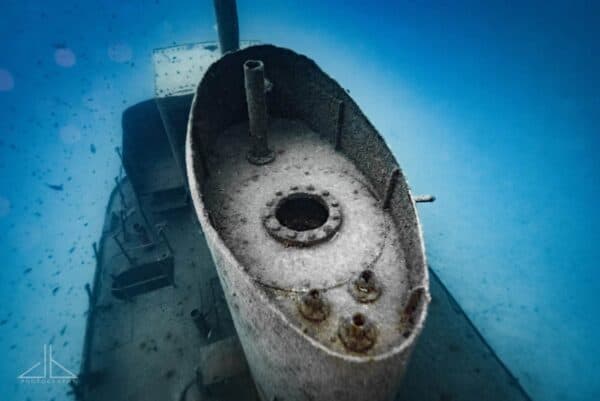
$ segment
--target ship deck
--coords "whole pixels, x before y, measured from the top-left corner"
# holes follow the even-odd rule
[[[212,400],[211,396],[195,393],[187,398],[180,398],[185,387],[194,377],[201,362],[199,350],[202,346],[235,333],[217,280],[216,269],[190,207],[169,221],[170,227],[180,227],[169,234],[175,248],[175,281],[178,287],[165,287],[137,297],[134,303],[112,299],[113,307],[102,312],[91,331],[92,345],[87,356],[93,373],[103,371],[97,378],[97,382],[85,396],[85,400],[143,401],[188,400]],[[489,346],[436,274],[430,269],[431,302],[427,322],[414,350],[397,401],[478,401],[483,399],[491,401],[526,401],[530,399],[517,380]],[[217,299],[221,334],[214,333],[212,339],[201,339],[189,316],[190,310]],[[219,396],[221,400],[256,400],[250,376],[246,373],[213,387],[212,397]],[[116,252],[107,224],[103,237],[101,251],[104,256]],[[110,264],[105,256],[98,267],[106,277],[119,264]],[[110,287],[103,280],[97,289],[99,298],[110,297]],[[115,190],[107,211],[107,222],[112,211],[118,209],[119,200]],[[209,323],[217,328],[217,315],[209,317]],[[126,341],[117,334],[127,330]],[[95,308],[99,310],[103,306],[99,302]],[[125,189],[128,184],[125,180],[121,184]]]
[[[104,228],[97,250],[96,276],[91,293],[80,383],[75,394],[78,399],[126,401],[256,400],[256,394],[239,347],[228,348],[225,355],[230,359],[223,361],[213,347],[236,338],[235,333],[217,276],[216,270],[191,205],[166,213],[152,214],[149,218],[152,224],[164,228],[172,253],[161,239],[155,238],[156,246],[150,249],[140,245],[145,241],[132,228],[134,224],[143,225],[143,217],[139,212],[135,195],[128,179],[123,179],[113,191],[106,211]],[[519,383],[486,342],[436,275],[430,269],[431,301],[427,322],[414,351],[397,399],[405,401],[476,400],[530,400]],[[133,268],[115,241],[115,236],[125,247],[134,264],[154,269],[156,260],[172,257],[172,274],[158,286],[138,288],[130,297],[113,296],[113,278]],[[219,372],[223,377],[202,377],[202,372]],[[128,234],[125,238],[120,217],[122,210]],[[195,311],[205,317],[203,324],[193,317]],[[177,169],[173,162],[168,168]]]

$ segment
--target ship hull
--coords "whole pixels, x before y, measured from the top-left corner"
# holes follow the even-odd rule
[[[243,272],[243,268],[227,250],[217,236],[206,235],[207,242],[217,269],[230,311],[260,397],[263,401],[272,400],[338,400],[343,401],[394,400],[413,347],[406,347],[401,351],[382,358],[366,361],[361,358],[345,357],[331,353],[319,344],[308,339],[291,325],[287,320],[256,287],[255,283]],[[204,231],[209,222],[201,220]]]

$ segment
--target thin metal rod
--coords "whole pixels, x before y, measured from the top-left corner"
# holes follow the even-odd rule
[[[437,199],[436,198],[434,195],[430,195],[428,194],[426,195],[421,195],[413,196],[413,200],[417,203],[426,203],[433,202]]]
[[[239,29],[236,2],[235,0],[214,0],[214,5],[217,22],[217,26],[220,48],[222,54],[229,52],[239,50]]]
[[[128,260],[129,264],[133,266],[134,264],[133,260],[127,252],[122,244],[118,238],[116,234],[112,236],[114,237],[113,238],[120,249],[122,253],[126,258]]]
[[[120,210],[119,216],[120,214],[121,229],[123,234],[123,238],[126,243],[128,240],[128,234],[126,226],[125,216],[125,212],[124,210]]]
[[[273,160],[275,156],[273,151],[269,149],[267,136],[268,130],[268,121],[267,104],[265,90],[265,84],[264,65],[262,61],[258,60],[247,60],[244,65],[245,91],[248,111],[250,135],[252,144],[247,156],[248,159],[252,164],[259,165],[267,164]]]
[[[97,247],[97,243],[95,242],[93,242],[92,247],[93,245],[93,250],[95,259],[98,261],[99,261],[99,256]]]
[[[136,201],[138,205],[138,209],[144,221],[147,228],[152,232],[153,232],[152,227],[146,215],[141,202],[139,198],[138,194],[134,185],[131,185],[132,191],[134,195]],[[123,158],[121,150],[119,147],[115,147],[115,150],[119,157],[121,161],[122,166],[123,164]],[[117,184],[119,188],[119,192],[121,189],[119,183],[117,183]]]
[[[92,306],[93,297],[90,284],[88,283],[86,283],[84,287],[86,292],[88,296],[88,299],[90,307],[90,309],[93,305]]]
[[[400,171],[398,168],[394,168],[394,169],[390,175],[387,182],[385,195],[383,200],[382,207],[385,209],[389,208],[389,206],[393,192],[394,191],[397,180],[398,174],[399,176]]]
[[[159,230],[159,234],[165,243],[168,249],[172,256],[174,254],[173,249],[164,231],[164,229]]]
[[[154,231],[146,214],[144,210],[141,202],[139,198],[137,198],[137,194],[135,191],[134,192],[136,195],[138,205],[140,214],[144,221],[146,226],[149,230],[152,235],[153,237],[154,235]]]
[[[119,147],[115,147],[115,151],[117,154],[121,162],[121,165],[123,165],[123,158],[121,150]]]
[[[115,177],[114,179],[120,198],[121,204],[123,209],[127,209],[127,205],[123,191],[118,177]]]

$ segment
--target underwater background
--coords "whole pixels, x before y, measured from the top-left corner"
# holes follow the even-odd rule
[[[392,147],[415,193],[434,193],[438,201],[419,206],[430,264],[493,349],[535,401],[588,400],[600,398],[600,312],[600,246],[600,160],[600,2],[450,2],[238,0],[241,38],[289,47],[312,58],[349,92]],[[121,164],[114,149],[121,144],[121,113],[129,106],[153,96],[152,48],[217,39],[212,1],[82,1],[3,0],[0,4],[0,259],[0,380],[1,400],[69,400],[67,383],[22,383],[17,377],[42,358],[44,346],[53,345],[55,358],[67,369],[78,372],[88,303],[84,285],[92,280],[95,265],[92,243],[100,238],[105,208]]]

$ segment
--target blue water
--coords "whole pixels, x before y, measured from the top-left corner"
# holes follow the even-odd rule
[[[404,4],[399,2],[331,1],[238,1],[242,37],[290,47],[314,59],[348,90],[392,146],[415,192],[436,194],[437,203],[419,206],[431,264],[486,339],[535,401],[590,400],[600,398],[600,318],[599,229],[600,161],[600,2],[464,2]],[[120,145],[120,120],[123,109],[153,95],[153,74],[150,57],[152,48],[216,38],[211,1],[80,1],[4,0],[0,5],[0,259],[0,387],[3,400],[68,400],[66,383],[26,384],[16,378],[41,359],[44,344],[53,344],[55,358],[69,370],[78,371],[87,304],[84,285],[92,279],[94,264],[91,244],[100,237],[104,209],[120,166],[113,148]],[[45,184],[62,185],[62,190],[52,189]]]

